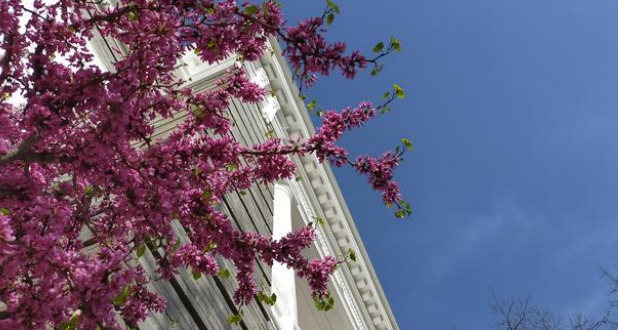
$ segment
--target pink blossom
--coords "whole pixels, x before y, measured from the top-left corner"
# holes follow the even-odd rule
[[[233,261],[237,287],[233,295],[236,304],[248,304],[258,291],[254,276],[256,257],[271,265],[275,261],[286,264],[307,280],[316,297],[326,297],[328,279],[337,264],[337,259],[309,260],[301,254],[315,241],[315,228],[303,227],[276,241],[267,235],[236,230],[228,216],[216,207],[227,193],[296,176],[298,170],[291,156],[315,153],[319,159],[337,166],[350,165],[368,178],[371,186],[382,193],[386,204],[400,199],[399,187],[393,180],[393,170],[400,161],[399,156],[388,153],[379,158],[361,157],[351,161],[346,150],[337,144],[345,131],[362,126],[375,116],[376,110],[368,103],[361,103],[358,107],[326,112],[316,134],[304,141],[285,141],[272,138],[256,145],[245,145],[232,136],[233,123],[228,108],[233,100],[259,104],[266,91],[250,80],[242,64],[229,71],[213,89],[197,93],[176,76],[178,62],[191,50],[204,62],[213,64],[236,55],[240,62],[258,60],[265,54],[269,38],[278,37],[291,63],[303,83],[309,85],[336,69],[350,79],[369,62],[358,52],[347,53],[345,43],[328,43],[324,35],[324,19],[317,17],[286,28],[279,7],[274,0],[255,7],[230,0],[178,1],[120,0],[116,6],[96,7],[96,1],[36,1],[26,12],[21,1],[5,0],[0,3],[0,218],[0,298],[8,306],[0,323],[2,329],[58,328],[77,315],[80,328],[119,329],[118,316],[129,326],[136,326],[148,316],[165,310],[165,300],[147,288],[151,277],[171,278],[182,268],[213,276],[219,271],[216,257]],[[96,33],[107,39],[121,42],[123,50],[115,49],[116,59],[110,72],[104,72],[91,63],[93,56],[88,47]],[[146,274],[134,259],[143,258],[147,248],[160,253],[148,253],[157,262],[156,274]],[[177,123],[163,139],[154,136],[156,120],[175,118]],[[26,99],[23,107],[12,106],[5,99],[20,94]],[[182,244],[174,228],[179,223],[187,231]]]

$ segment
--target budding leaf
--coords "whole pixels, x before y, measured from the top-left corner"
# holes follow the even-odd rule
[[[401,141],[406,149],[408,150],[412,150],[413,149],[413,145],[411,141],[410,140],[406,138],[402,138]]]
[[[9,213],[11,213],[9,209],[5,208],[0,208],[0,212],[3,216],[7,216],[11,214]]]
[[[337,13],[338,15],[340,12],[339,6],[335,4],[335,3],[330,0],[326,0],[327,4],[328,7],[333,10],[333,12]]]
[[[400,41],[396,38],[395,37],[391,37],[390,41],[390,45],[396,52],[400,52],[401,50],[401,45]]]
[[[391,94],[390,92],[385,92],[382,97],[383,100],[385,100],[389,98]]]
[[[193,270],[192,273],[193,278],[196,280],[198,280],[202,276],[201,272]]]
[[[403,88],[397,84],[393,84],[393,89],[395,93],[399,99],[403,99],[405,96],[405,94]]]

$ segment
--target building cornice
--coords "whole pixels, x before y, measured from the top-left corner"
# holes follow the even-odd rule
[[[350,261],[334,275],[335,286],[343,290],[341,294],[346,303],[346,310],[355,322],[355,328],[386,329],[399,329],[395,319],[369,258],[333,172],[328,164],[320,164],[314,155],[294,159],[299,167],[300,180],[293,185],[300,199],[299,204],[309,216],[321,216],[326,220],[327,226],[321,226],[321,232],[318,238],[318,247],[322,249],[322,253],[333,255],[343,255],[350,247],[358,252],[356,262]],[[307,138],[314,133],[315,129],[297,89],[285,60],[281,54],[281,50],[276,42],[271,42],[272,51],[260,58],[260,64],[267,74],[281,109],[271,123],[279,135],[285,139],[298,140]],[[358,324],[362,314],[363,325]]]

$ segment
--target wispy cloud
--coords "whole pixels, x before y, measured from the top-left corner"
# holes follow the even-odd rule
[[[458,216],[452,216],[444,221],[448,224],[444,234],[449,245],[441,247],[439,251],[430,262],[429,268],[431,271],[428,275],[436,281],[440,280],[443,276],[453,271],[464,262],[472,258],[482,258],[483,253],[490,249],[495,249],[497,242],[503,242],[517,234],[519,244],[525,244],[526,239],[538,226],[542,225],[542,221],[538,218],[525,213],[520,205],[514,199],[506,198],[496,203],[490,212],[478,214],[470,214]]]

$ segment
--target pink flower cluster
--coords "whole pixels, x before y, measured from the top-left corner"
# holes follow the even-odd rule
[[[327,286],[329,276],[335,271],[335,267],[340,263],[334,257],[328,256],[323,259],[314,259],[309,261],[305,269],[299,272],[299,276],[306,278],[314,293],[314,296],[321,299],[327,296],[329,292]]]
[[[301,22],[296,26],[286,28],[286,34],[281,36],[287,43],[287,47],[284,50],[290,61],[294,71],[299,72],[302,79],[307,85],[311,85],[313,81],[312,74],[317,73],[324,75],[328,75],[333,68],[339,68],[345,77],[352,79],[356,76],[358,69],[365,68],[367,64],[367,59],[356,50],[349,55],[344,55],[347,47],[345,43],[338,42],[330,44],[326,42],[324,36],[320,33],[325,23],[323,18],[319,17],[314,17]]]
[[[175,255],[175,262],[176,266],[186,265],[191,267],[194,271],[206,274],[207,275],[215,275],[219,271],[219,267],[217,263],[215,258],[210,254],[204,252],[199,249],[194,245],[188,244],[179,248]]]
[[[375,116],[375,109],[367,103],[335,113],[326,112],[323,126],[308,141],[282,141],[274,138],[254,146],[244,146],[232,136],[228,108],[233,98],[256,104],[266,92],[248,79],[245,71],[239,67],[227,73],[216,88],[198,94],[183,85],[175,73],[180,59],[191,50],[207,63],[215,63],[236,54],[243,61],[257,60],[264,54],[269,36],[279,36],[294,67],[310,82],[314,74],[327,74],[335,67],[351,79],[367,62],[357,51],[345,56],[346,46],[341,43],[328,44],[322,35],[323,18],[311,19],[294,27],[284,28],[280,9],[276,2],[237,5],[235,1],[191,0],[120,0],[117,5],[98,7],[98,1],[60,0],[50,3],[36,0],[31,8],[16,0],[0,2],[0,300],[8,306],[0,316],[0,329],[62,328],[76,318],[81,329],[107,328],[120,329],[122,324],[135,327],[151,313],[165,310],[165,300],[147,289],[149,280],[135,259],[142,258],[148,248],[157,262],[157,275],[169,280],[182,267],[207,275],[215,275],[219,270],[216,257],[233,261],[238,286],[233,298],[237,304],[249,304],[258,290],[253,276],[255,259],[283,262],[308,281],[316,298],[327,295],[327,282],[337,263],[336,259],[308,260],[301,254],[315,239],[314,227],[302,228],[277,241],[265,235],[234,229],[228,216],[215,208],[225,194],[257,184],[295,177],[297,168],[289,156],[315,152],[321,160],[340,166],[349,163],[366,176],[388,204],[401,198],[391,173],[399,159],[388,154],[378,159],[362,158],[350,163],[345,150],[335,144],[346,130],[357,128]],[[92,63],[93,55],[87,46],[97,32],[107,40],[115,40],[123,44],[109,43],[116,59],[110,72],[104,72]],[[155,138],[153,120],[182,118],[162,139]],[[190,242],[181,244],[174,225],[181,224]],[[18,106],[7,101],[20,95],[25,103]]]
[[[392,205],[400,201],[402,197],[400,193],[400,189],[397,183],[393,179],[393,174],[394,170],[401,160],[400,157],[390,152],[387,152],[378,158],[374,158],[367,156],[361,156],[357,157],[356,162],[353,166],[359,173],[367,175],[369,184],[376,190],[382,192],[383,203]]]
[[[320,161],[328,160],[330,164],[340,167],[348,163],[348,154],[345,149],[335,144],[342,136],[344,131],[363,126],[366,122],[374,117],[376,113],[376,109],[368,102],[362,102],[355,108],[348,107],[340,112],[332,111],[326,111],[322,117],[322,124],[318,129],[315,135],[310,138],[303,148],[308,151],[315,151],[317,156]]]

